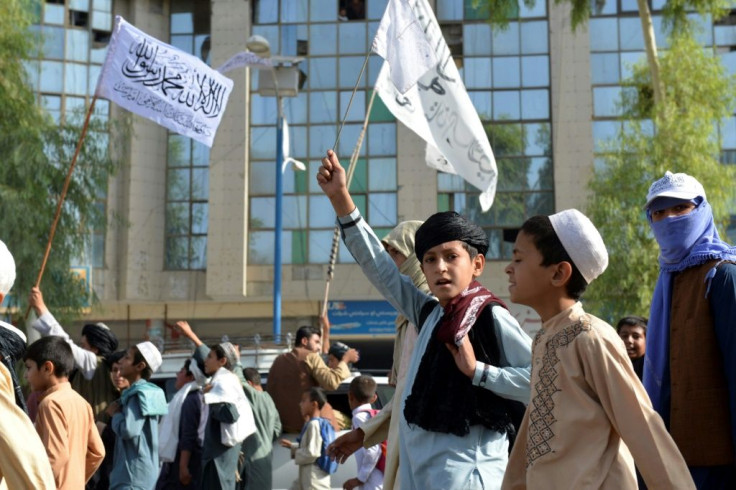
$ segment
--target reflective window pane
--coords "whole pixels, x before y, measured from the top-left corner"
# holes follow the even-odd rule
[[[598,87],[593,89],[594,109],[594,116],[599,117],[612,117],[620,114],[621,87]]]
[[[493,96],[494,120],[508,119],[515,120],[520,119],[521,112],[520,109],[519,91],[494,91]]]
[[[251,151],[251,158],[258,159],[269,159],[275,162],[276,154],[276,130],[275,125],[272,127],[251,127],[251,141],[250,145]]]
[[[307,82],[310,89],[331,89],[336,87],[336,58],[309,58],[309,68]]]
[[[618,20],[615,18],[591,18],[589,22],[589,29],[590,45],[591,51],[618,51],[619,42],[618,41]]]
[[[335,225],[336,214],[329,200],[323,195],[315,195],[309,197],[309,228],[329,228]]]
[[[286,23],[307,22],[308,0],[281,0],[281,22]]]
[[[250,195],[267,194],[273,194],[275,189],[275,162],[250,162],[250,174],[249,183]]]
[[[327,150],[332,148],[335,142],[336,136],[336,128],[334,124],[330,125],[311,125],[309,128],[309,137],[310,157],[320,159],[324,157]]]
[[[493,76],[493,88],[515,88],[520,86],[520,59],[517,57],[502,57],[500,58],[493,58],[493,66],[492,70]]]
[[[524,87],[528,87],[549,86],[549,56],[525,56],[521,58],[521,85]]]
[[[397,202],[395,193],[374,193],[369,195],[368,201],[369,205],[368,210],[368,218],[372,226],[394,226],[397,221]]]
[[[168,165],[171,167],[188,166],[191,158],[191,147],[189,138],[178,134],[170,134],[168,138]]]
[[[177,169],[173,170],[168,170],[167,185],[168,190],[167,195],[167,199],[170,200],[180,201],[185,200],[189,197],[190,185],[190,173],[189,169]]]
[[[311,24],[309,28],[310,30],[309,34],[311,42],[309,47],[309,51],[310,56],[335,54],[337,47],[337,31],[335,28],[334,24]],[[312,4],[319,3],[317,2],[312,2]]]
[[[465,84],[468,89],[479,88],[487,88],[491,87],[491,58],[464,58],[464,74]]]
[[[44,58],[49,59],[58,59],[60,60],[64,58],[64,35],[65,31],[64,28],[44,26],[42,29],[41,33],[43,40],[43,44],[42,53]]]
[[[365,118],[366,96],[366,92],[358,90],[353,97],[352,92],[340,92],[340,102],[339,119],[349,121],[358,121],[362,122]],[[350,109],[346,114],[349,105]],[[352,97],[352,104],[350,101]]]
[[[547,21],[535,21],[533,22],[525,22],[521,24],[521,52],[524,54],[539,54],[548,53],[548,28]]]
[[[321,91],[317,92],[310,92],[309,97],[309,105],[310,123],[316,123],[333,122],[337,120],[337,94],[333,91]]]
[[[620,47],[622,51],[631,51],[644,49],[644,44],[641,23],[640,19],[637,17],[633,17],[629,18],[623,18],[619,19],[619,25],[620,39],[621,43]]]
[[[492,46],[494,55],[514,55],[519,54],[520,50],[519,33],[519,24],[516,22],[510,22],[508,28],[503,30],[497,29],[493,34]]]
[[[369,161],[369,188],[371,192],[380,191],[393,191],[397,189],[396,174],[396,160],[393,158],[374,158]]]
[[[521,93],[522,115],[522,119],[549,119],[549,95],[548,90],[523,90]]]
[[[307,123],[307,110],[308,92],[300,92],[297,97],[290,97],[284,100],[284,110],[285,116],[289,124],[303,124]],[[276,106],[274,101],[273,108],[274,106],[274,116],[272,121],[276,121]],[[269,99],[273,101],[274,97]]]
[[[190,260],[189,269],[194,270],[202,270],[206,269],[206,264],[207,260],[206,249],[207,240],[206,236],[198,236],[196,237],[192,237],[190,241]]]
[[[172,202],[167,203],[166,226],[166,233],[172,235],[177,235],[186,234],[189,230],[190,219],[189,212],[189,204],[180,202]]]
[[[359,22],[344,22],[338,24],[338,35],[340,41],[338,47],[340,54],[365,54],[367,49],[366,40],[367,35],[366,28],[366,24]]]
[[[192,178],[191,199],[196,200],[207,200],[209,197],[209,168],[194,168],[192,171]]]
[[[69,29],[67,32],[65,59],[74,61],[87,62],[89,55],[89,45],[90,33],[86,30]]]
[[[315,1],[313,0],[309,2],[310,18],[311,22],[328,21],[333,21],[337,20],[338,10],[338,0],[329,0]],[[259,3],[272,3],[276,4],[278,2],[270,2],[261,0]]]
[[[481,24],[474,23],[463,25],[463,54],[466,56],[491,56],[491,26],[485,23]]]
[[[208,226],[208,203],[192,203],[192,223],[191,234],[206,234]]]
[[[619,70],[619,55],[616,53],[611,53],[599,54],[591,53],[590,59],[591,67],[591,80],[593,84],[613,84],[618,83],[620,79]]]
[[[368,128],[368,153],[373,156],[382,155],[396,155],[396,128],[394,123],[385,123],[383,124],[371,124]]]
[[[469,91],[470,98],[481,120],[488,120],[492,119],[492,114],[491,91]]]
[[[248,256],[249,262],[258,265],[274,264],[274,241],[273,232],[269,231],[261,231],[257,232],[251,231],[248,235]]]

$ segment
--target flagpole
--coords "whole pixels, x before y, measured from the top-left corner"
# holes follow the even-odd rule
[[[352,92],[349,100],[348,105],[345,111],[344,116],[339,126],[335,142],[332,148],[333,152],[335,152],[340,139],[341,133],[344,126],[350,110],[351,106],[364,72],[369,60],[371,54],[370,50],[366,55],[357,80]],[[368,118],[366,115],[366,122]],[[372,98],[371,101],[372,104]]]
[[[361,147],[366,133],[373,104],[377,91],[374,89],[371,95],[361,131],[358,140],[351,156],[347,173],[347,188],[349,188],[354,174]],[[325,316],[327,313],[328,300],[331,281],[334,276],[334,271],[340,240],[340,226],[335,226],[332,240],[332,244],[327,274],[324,297],[322,305],[321,316]]]
[[[52,243],[60,217],[62,208],[71,180],[72,174],[76,164],[78,156],[85,138],[97,98],[96,93],[93,97],[86,115],[80,136],[70,165],[66,177],[57,205],[54,217],[52,223],[42,263],[36,280],[35,287],[39,287],[47,264],[51,249]],[[31,307],[29,304],[24,318],[27,319],[30,312]]]

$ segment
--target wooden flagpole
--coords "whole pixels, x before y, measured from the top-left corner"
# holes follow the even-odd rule
[[[60,217],[62,208],[71,180],[72,174],[76,164],[78,156],[85,138],[97,98],[96,93],[92,99],[91,103],[87,112],[80,136],[70,165],[66,177],[57,205],[54,217],[52,223],[42,263],[36,280],[35,287],[39,287],[47,264],[56,230]],[[24,318],[27,319],[30,312],[31,307],[29,304]]]

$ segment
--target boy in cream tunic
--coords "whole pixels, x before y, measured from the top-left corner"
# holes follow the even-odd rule
[[[584,311],[579,299],[589,283],[601,274],[609,263],[603,240],[590,220],[577,210],[571,209],[549,216],[535,216],[524,223],[516,239],[512,261],[507,267],[511,301],[533,307],[544,323],[533,342],[531,383],[532,394],[503,482],[502,489],[637,489],[634,460],[649,489],[693,489],[694,485],[684,461],[633,370],[622,341],[611,326]]]

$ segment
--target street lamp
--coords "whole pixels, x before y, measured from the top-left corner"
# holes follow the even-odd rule
[[[250,37],[246,43],[247,49],[262,58],[266,59],[270,58],[273,64],[273,70],[260,70],[259,75],[259,87],[258,91],[261,96],[275,96],[277,100],[278,116],[277,120],[276,163],[276,185],[274,247],[273,317],[273,335],[276,343],[280,343],[281,337],[281,311],[282,255],[282,229],[283,199],[284,129],[283,97],[296,97],[299,89],[300,72],[297,65],[305,58],[297,57],[271,56],[270,44],[263,36],[255,35]]]

